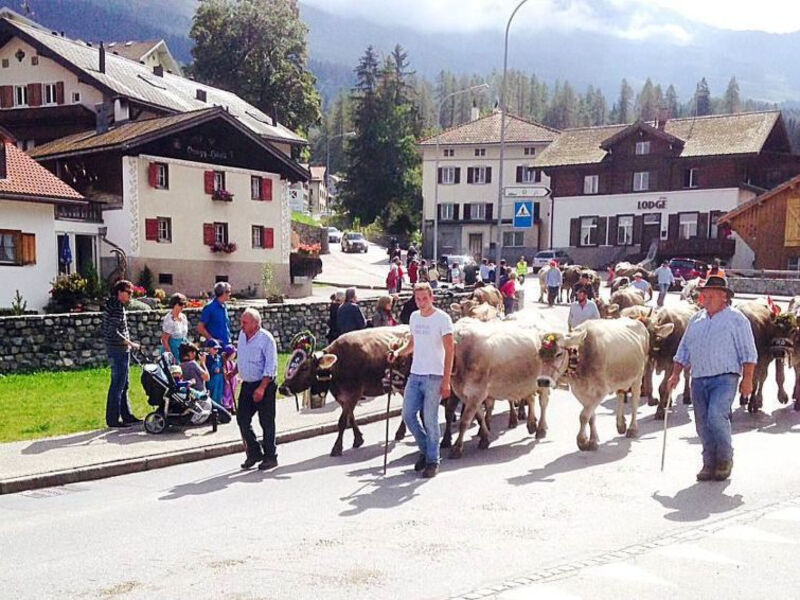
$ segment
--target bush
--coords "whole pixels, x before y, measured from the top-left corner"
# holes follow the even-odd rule
[[[105,298],[108,294],[107,287],[104,281],[100,280],[97,270],[93,264],[90,264],[86,269],[84,276],[87,282],[86,289],[86,294],[87,298],[97,300]]]
[[[52,284],[50,292],[51,298],[51,304],[49,308],[51,312],[68,311],[81,307],[87,298],[87,280],[82,277],[79,272],[66,276],[62,275],[57,277]]]
[[[154,289],[154,280],[153,273],[146,264],[142,270],[137,283],[140,286],[146,291],[146,294],[152,296]]]

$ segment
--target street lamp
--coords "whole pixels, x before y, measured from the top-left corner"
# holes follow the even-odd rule
[[[437,108],[437,118],[436,153],[434,179],[435,183],[434,200],[434,217],[433,246],[433,264],[438,265],[438,198],[439,186],[438,175],[439,171],[441,120],[441,111],[445,102],[452,97],[457,95],[480,90],[484,91],[489,89],[489,85],[484,83],[460,90],[452,92],[444,96],[439,102]],[[423,207],[422,224],[422,228],[424,232],[425,220],[424,208]]]
[[[329,194],[331,176],[330,175],[330,141],[341,137],[344,138],[353,137],[357,134],[353,131],[349,131],[344,133],[338,134],[331,137],[326,136],[326,171],[325,180],[326,194]]]
[[[496,284],[499,284],[501,274],[500,263],[502,255],[502,209],[504,196],[503,192],[504,186],[503,176],[504,164],[505,122],[506,111],[505,98],[507,74],[508,40],[510,27],[513,19],[517,12],[528,0],[522,0],[516,5],[509,18],[505,30],[503,72],[502,82],[500,92],[500,108],[501,118],[500,141],[500,155],[498,197],[497,224],[496,263]]]

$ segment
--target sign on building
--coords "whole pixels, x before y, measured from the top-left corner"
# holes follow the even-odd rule
[[[534,219],[533,208],[533,201],[527,200],[525,201],[519,201],[514,203],[514,213],[513,224],[514,228],[532,228]]]

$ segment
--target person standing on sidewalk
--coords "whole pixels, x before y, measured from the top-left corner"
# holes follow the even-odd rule
[[[215,298],[204,306],[201,312],[200,322],[197,326],[197,330],[201,335],[207,339],[215,339],[223,347],[229,344],[231,340],[230,321],[227,309],[227,302],[231,297],[231,287],[229,283],[225,282],[217,282],[214,287],[214,294]]]
[[[548,306],[553,306],[554,301],[559,297],[561,288],[563,281],[563,276],[557,262],[554,260],[550,262],[550,267],[546,273],[545,278],[547,289]]]
[[[277,466],[275,419],[276,411],[276,392],[277,354],[276,343],[271,333],[263,328],[261,314],[253,307],[244,310],[241,319],[241,331],[239,335],[237,349],[238,355],[237,368],[238,374],[242,381],[238,404],[237,421],[245,445],[246,459],[241,468],[245,470],[251,468],[260,460],[258,470],[267,470]],[[257,412],[263,434],[262,443],[260,447],[252,425],[252,418]]]
[[[388,359],[392,364],[398,357],[413,353],[412,363],[405,390],[402,413],[404,421],[414,437],[420,450],[420,455],[414,466],[416,472],[422,471],[422,477],[433,478],[439,471],[439,443],[440,439],[439,408],[441,399],[450,397],[450,380],[454,353],[453,324],[449,314],[433,306],[433,290],[427,283],[419,283],[414,286],[414,298],[419,309],[410,316],[410,340],[398,350],[390,351]],[[421,411],[423,420],[422,424],[418,415]]]
[[[731,409],[740,375],[739,392],[746,397],[753,392],[753,377],[758,356],[750,323],[740,311],[729,306],[733,293],[724,277],[711,276],[700,289],[704,308],[691,318],[674,357],[674,368],[668,381],[667,396],[677,386],[682,369],[691,369],[691,387],[696,429],[702,445],[703,466],[697,477],[697,481],[724,480],[730,476],[733,464],[733,454],[731,430]]]
[[[659,291],[657,302],[657,307],[663,307],[668,290],[675,282],[674,276],[668,265],[668,261],[663,261],[661,265],[654,273],[657,279]]]
[[[352,287],[346,290],[344,303],[338,308],[337,315],[337,325],[339,336],[352,331],[363,329],[366,327],[366,320],[363,311],[357,303],[356,289]]]
[[[106,304],[103,315],[102,328],[107,354],[111,368],[111,380],[107,396],[106,413],[106,425],[113,428],[128,427],[142,421],[132,414],[128,395],[129,377],[130,349],[139,349],[139,344],[131,341],[127,321],[125,307],[130,301],[133,291],[133,284],[126,280],[120,280],[113,285],[111,295]]]

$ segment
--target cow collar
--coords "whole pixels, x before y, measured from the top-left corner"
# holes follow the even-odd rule
[[[565,374],[567,376],[573,376],[577,372],[577,368],[579,363],[579,349],[576,347],[567,348],[568,356],[568,365]]]
[[[332,380],[333,376],[332,369],[328,369],[320,370],[318,367],[315,371],[315,378],[317,382],[328,383]],[[313,354],[314,361],[318,364],[324,353],[323,351],[318,351]]]

